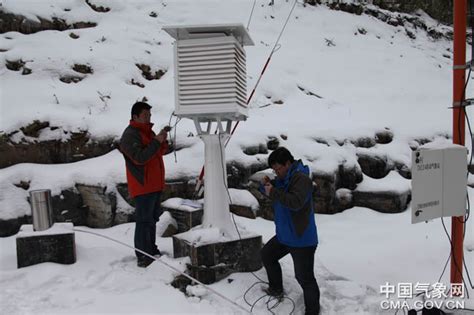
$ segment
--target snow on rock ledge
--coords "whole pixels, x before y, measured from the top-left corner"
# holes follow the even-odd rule
[[[355,206],[365,207],[385,213],[397,213],[405,210],[411,200],[411,185],[410,181],[403,178],[396,171],[391,171],[384,179],[373,179],[365,175],[362,182],[352,194],[353,204]]]

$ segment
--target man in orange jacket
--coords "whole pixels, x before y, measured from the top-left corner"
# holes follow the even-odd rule
[[[168,147],[167,138],[167,132],[163,129],[156,135],[152,129],[153,125],[150,121],[151,115],[150,110],[152,107],[148,104],[144,102],[137,102],[132,106],[131,113],[131,119],[128,127],[124,130],[120,142],[120,150],[125,158],[128,187],[130,197],[133,198],[136,204],[136,225],[134,239],[135,248],[139,249],[151,255],[162,255],[156,245],[156,224],[162,212],[160,205],[161,201],[161,193],[164,187],[165,175],[163,156]],[[146,267],[154,261],[136,250],[137,262],[138,267]]]

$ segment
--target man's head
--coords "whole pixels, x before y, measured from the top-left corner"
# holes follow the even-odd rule
[[[153,107],[148,104],[144,102],[137,102],[132,106],[131,113],[131,119],[134,121],[141,123],[150,123],[151,114],[150,109]]]
[[[280,179],[284,179],[293,162],[294,162],[294,158],[290,152],[284,147],[280,147],[273,151],[270,155],[268,159],[268,163],[275,173]]]

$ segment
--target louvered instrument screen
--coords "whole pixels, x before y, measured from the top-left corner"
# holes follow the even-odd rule
[[[176,109],[175,113],[179,116],[221,117],[231,119],[243,119],[247,116],[246,93],[246,54],[241,45],[233,35],[205,38],[178,40],[175,45],[176,101]]]

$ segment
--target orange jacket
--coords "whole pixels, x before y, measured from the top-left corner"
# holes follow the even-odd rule
[[[120,150],[124,156],[126,164],[126,170],[129,193],[131,198],[145,194],[164,190],[165,180],[165,169],[163,160],[163,156],[168,148],[167,142],[161,143],[154,138],[155,134],[152,130],[153,124],[144,124],[131,120],[129,125],[123,132],[120,142]]]

